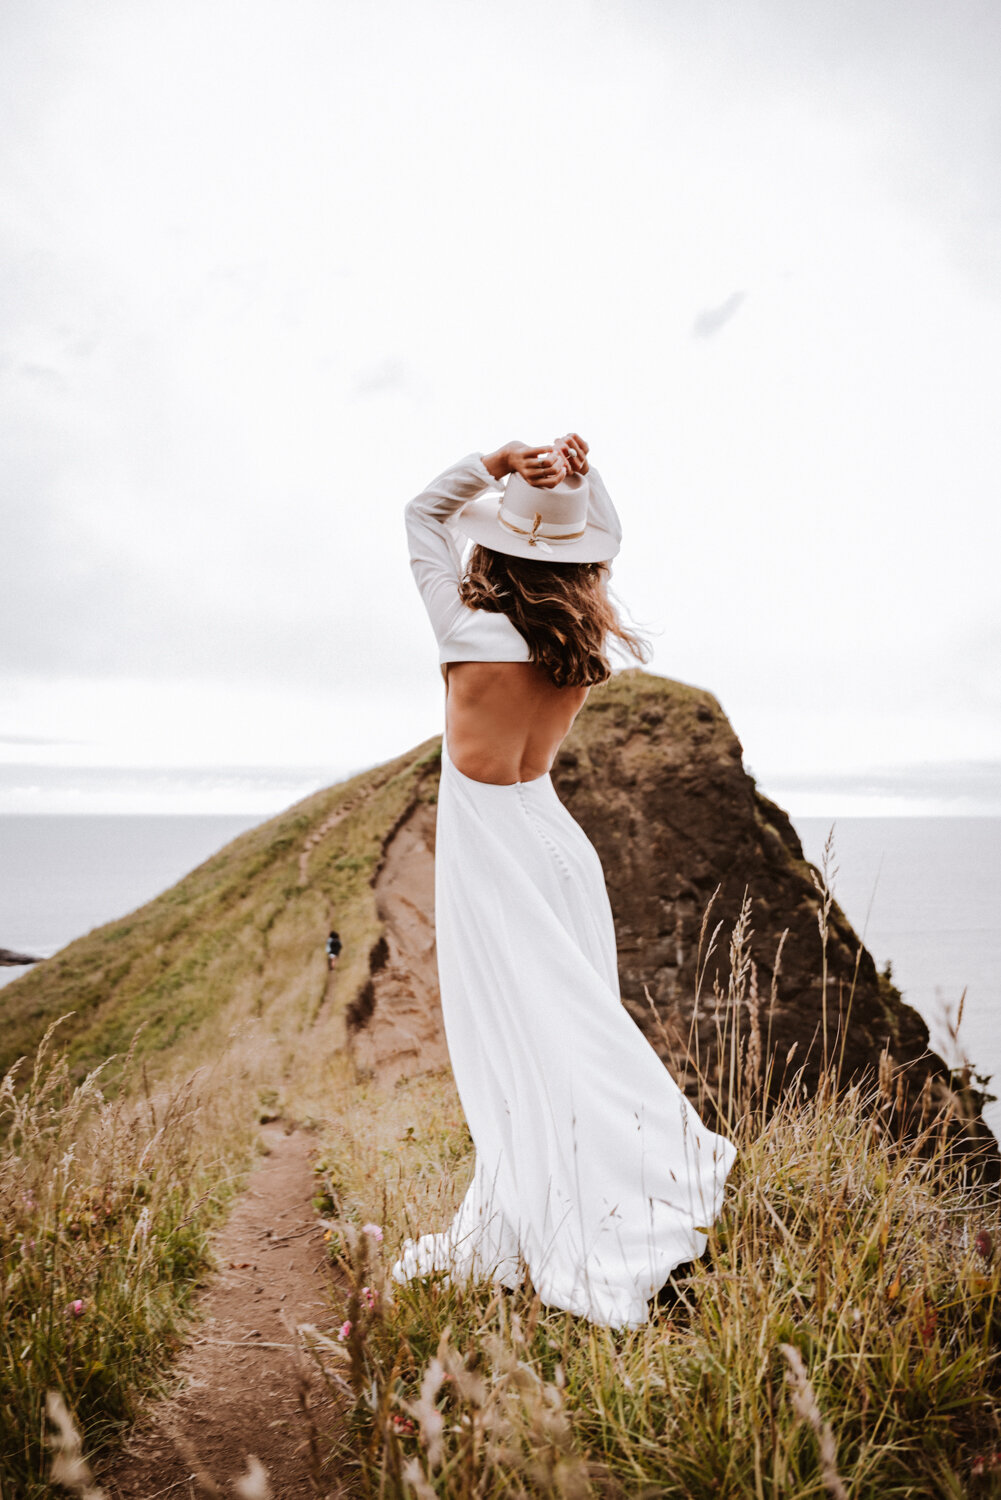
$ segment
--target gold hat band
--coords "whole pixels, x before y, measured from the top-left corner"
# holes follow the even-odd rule
[[[587,525],[575,532],[554,536],[539,533],[539,527],[541,523],[541,513],[536,514],[531,528],[521,528],[506,519],[501,513],[501,506],[499,506],[497,518],[501,525],[518,535],[527,537],[530,545],[536,545],[539,541],[552,542],[559,542],[581,538],[587,530]]]

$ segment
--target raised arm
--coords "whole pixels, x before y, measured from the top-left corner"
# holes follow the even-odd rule
[[[452,522],[456,513],[468,501],[493,485],[501,489],[500,476],[487,467],[481,454],[471,453],[450,466],[430,482],[421,493],[409,501],[405,508],[405,519],[412,572],[439,642],[445,638],[456,610],[463,608],[456,592],[461,576],[461,551]]]
[[[471,453],[435,477],[422,492],[407,503],[405,512],[411,567],[439,643],[446,637],[458,611],[465,609],[456,593],[461,579],[461,550],[454,525],[455,514],[470,500],[492,486],[501,491],[503,478],[512,471],[538,476],[532,482],[556,482],[554,475],[564,472],[553,459],[550,448],[532,448],[514,440],[490,454]]]
[[[589,517],[615,537],[617,542],[621,542],[622,536],[621,523],[610,496],[599,473],[588,461],[588,445],[577,433],[571,432],[555,440],[553,450],[564,455],[571,473],[587,474],[589,481]]]

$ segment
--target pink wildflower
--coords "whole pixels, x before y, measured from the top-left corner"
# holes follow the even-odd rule
[[[374,1289],[368,1286],[363,1286],[360,1291],[360,1295],[365,1304],[370,1310],[375,1307],[377,1299],[377,1294]]]
[[[350,1337],[352,1330],[352,1324],[350,1320],[345,1320],[340,1329],[338,1335],[339,1341],[345,1341]]]
[[[378,1243],[383,1242],[383,1231],[381,1226],[370,1222],[362,1226],[362,1232],[372,1237]]]
[[[86,1303],[84,1299],[76,1299],[69,1304],[69,1311],[76,1317],[80,1317],[84,1312],[86,1307]]]
[[[415,1422],[408,1417],[398,1414],[394,1414],[393,1419],[393,1425],[397,1434],[401,1435],[410,1436],[415,1435],[417,1430]]]

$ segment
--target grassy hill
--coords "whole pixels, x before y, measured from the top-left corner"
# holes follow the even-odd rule
[[[448,1068],[381,1083],[354,1063],[345,1019],[386,959],[386,930],[374,883],[394,834],[437,796],[438,743],[432,742],[311,798],[239,838],[153,902],[79,940],[1,992],[0,1057],[32,1057],[0,1089],[0,1469],[4,1495],[48,1495],[42,1409],[46,1389],[62,1390],[93,1455],[110,1449],[145,1393],[166,1378],[196,1286],[211,1262],[208,1233],[240,1186],[261,1114],[279,1111],[313,1128],[319,1149],[316,1202],[348,1290],[326,1325],[305,1336],[330,1381],[349,1385],[356,1403],[348,1432],[323,1434],[349,1494],[439,1496],[957,1496],[1001,1493],[1001,1218],[996,1197],[950,1149],[957,1114],[970,1107],[969,1089],[925,1090],[904,1132],[890,1066],[846,1091],[830,1067],[773,1101],[769,1055],[754,1051],[746,925],[738,910],[720,939],[729,956],[713,1017],[716,1051],[732,1060],[723,1084],[681,1056],[702,1113],[735,1139],[739,1158],[704,1260],[686,1269],[644,1329],[618,1334],[542,1308],[528,1287],[513,1295],[430,1280],[393,1291],[385,1276],[404,1236],[446,1226],[471,1172],[471,1144]],[[593,697],[567,750],[568,798],[584,796],[596,766],[619,775],[616,796],[653,783],[652,763],[688,743],[735,788],[723,814],[744,797],[762,871],[797,863],[790,845],[769,856],[780,819],[734,779],[732,751],[710,694],[629,673]],[[333,920],[346,944],[336,975],[327,976],[323,942]],[[632,868],[639,870],[655,828],[634,816]],[[820,936],[844,944],[843,920],[832,905]],[[652,940],[632,930],[630,965]],[[607,837],[630,825],[624,803]]]
[[[712,920],[732,929],[749,894],[748,950],[762,995],[772,991],[768,1045],[785,1055],[795,1042],[812,1088],[821,1054],[815,1036],[822,1020],[834,1038],[840,1013],[852,1016],[839,1038],[847,1073],[875,1070],[885,1044],[920,1089],[928,1070],[948,1090],[948,1069],[928,1052],[928,1028],[876,967],[834,901],[829,907],[827,948],[820,955],[815,878],[786,814],[762,796],[743,767],[739,742],[715,698],[703,690],[633,670],[593,692],[553,767],[557,790],[599,849],[615,914],[624,1003],[669,1064],[679,1069],[698,984],[727,986],[727,944],[717,945],[707,971],[699,975],[701,923],[715,892]],[[0,997],[0,1072],[35,1047],[49,1022],[71,1011],[59,1030],[73,1078],[127,1049],[138,1026],[137,1053],[154,1073],[191,1066],[221,1051],[233,1027],[252,1020],[289,1045],[308,1031],[312,1053],[333,1053],[345,1043],[345,1029],[368,1015],[392,934],[374,885],[400,824],[436,800],[441,748],[436,738],[397,759],[314,795],[238,838],[163,894],[128,916],[89,933],[5,988]],[[331,924],[340,930],[345,946],[334,980],[328,985],[323,943]],[[433,929],[431,864],[427,862],[421,886],[407,893]],[[703,1007],[698,1040],[704,1061],[713,1057],[711,1022]],[[420,958],[404,944],[394,954],[398,970],[416,970]],[[377,1020],[389,1017],[393,1000],[382,995]],[[670,1030],[676,1044],[660,1045]]]
[[[260,1017],[274,1034],[290,1039],[313,1024],[324,1001],[353,995],[368,977],[368,957],[379,931],[371,881],[386,839],[437,763],[436,740],[400,758],[312,796],[233,841],[171,888],[134,912],[85,935],[5,988],[0,996],[0,1072],[34,1049],[50,1022],[71,1011],[59,1030],[74,1079],[128,1047],[136,1027],[143,1026],[136,1050],[154,1066],[184,1067],[223,1047],[230,1030],[244,1020]],[[327,990],[324,944],[333,916],[346,946],[332,995]],[[338,1026],[331,1024],[330,1039],[336,1044]],[[332,1023],[341,1006],[328,1006]]]
[[[369,954],[380,933],[371,880],[386,838],[403,811],[432,788],[437,747],[430,745],[316,795],[240,837],[146,906],[81,938],[2,990],[0,1008],[0,1223],[0,1494],[47,1496],[43,1407],[47,1389],[60,1389],[83,1427],[89,1452],[101,1452],[135,1416],[143,1395],[159,1388],[180,1340],[193,1293],[211,1265],[209,1233],[242,1181],[255,1152],[257,1119],[283,1108],[299,1119],[324,1118],[330,1101],[353,1086],[354,1072],[343,1052],[345,1006],[369,980]],[[334,914],[346,947],[335,977],[327,974],[324,944]]]

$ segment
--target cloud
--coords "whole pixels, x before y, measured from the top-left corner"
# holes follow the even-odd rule
[[[6,734],[0,733],[0,745],[13,745],[27,747],[62,745],[79,745],[87,742],[76,739],[65,737],[54,737],[38,736],[27,734]]]
[[[871,0],[798,0],[746,0],[742,5],[663,4],[661,0],[625,0],[627,10],[702,75],[708,94],[726,93],[749,104],[748,122],[774,109],[802,121],[808,113],[825,120],[842,140],[865,140],[868,173],[882,178],[884,193],[924,221],[966,275],[980,286],[996,292],[998,240],[1001,235],[1001,170],[997,148],[1001,82],[996,60],[1001,53],[1001,7],[992,0],[909,0],[904,4],[873,4]]]
[[[413,388],[413,376],[409,367],[403,360],[388,358],[360,372],[355,379],[351,388],[350,394],[353,399],[362,399],[400,392],[405,393]]]
[[[0,814],[138,812],[187,813],[234,812],[268,816],[363,768],[301,767],[242,767],[212,766],[182,769],[166,767],[57,767],[27,762],[0,766]]]
[[[742,290],[736,290],[721,303],[712,307],[703,308],[695,317],[692,327],[692,337],[708,339],[720,332],[723,327],[733,319],[745,300],[746,292]]]
[[[19,368],[20,372],[26,379],[55,391],[62,391],[66,389],[66,382],[61,372],[48,365],[32,362],[26,362],[21,364]]]
[[[991,641],[965,652],[958,635],[973,614],[996,627],[994,480],[1001,456],[990,396],[998,311],[942,251],[975,241],[996,187],[997,5],[759,0],[717,8],[693,0],[532,11],[526,0],[490,0],[482,7],[388,5],[392,25],[374,25],[368,9],[309,0],[281,15],[262,0],[181,1],[148,11],[93,6],[54,12],[21,1],[1,49],[0,338],[3,584],[0,599],[3,728],[86,737],[95,753],[132,763],[128,739],[154,713],[160,756],[236,761],[280,715],[350,699],[350,711],[295,731],[311,761],[335,738],[346,759],[389,752],[439,724],[434,643],[407,571],[401,504],[453,457],[513,436],[582,427],[610,480],[632,541],[616,578],[636,614],[655,623],[662,671],[703,681],[725,697],[761,764],[862,763],[908,754],[995,755],[1001,719]],[[561,182],[570,157],[588,167],[573,234],[511,233],[506,203],[483,195],[483,180]],[[535,37],[513,115],[483,107],[509,85],[509,49],[529,20]],[[237,691],[254,713],[214,716],[218,744],[206,749],[206,701]],[[720,360],[705,351],[754,294]],[[933,654],[954,685],[924,697]],[[882,699],[907,699],[906,735]],[[375,733],[385,699],[400,722]],[[103,728],[88,703],[115,701]],[[801,699],[817,686],[808,732]]]

